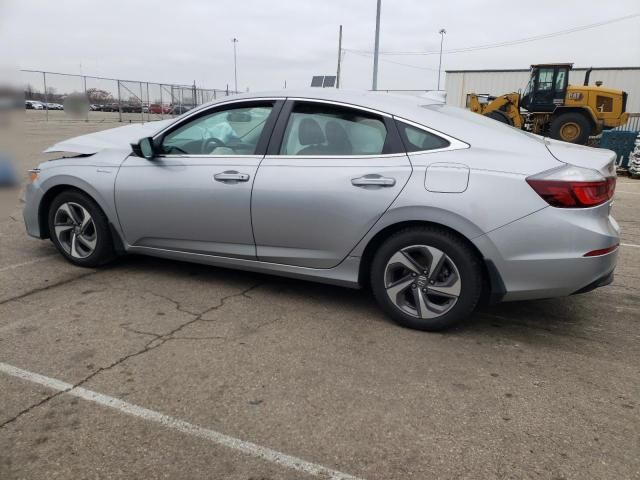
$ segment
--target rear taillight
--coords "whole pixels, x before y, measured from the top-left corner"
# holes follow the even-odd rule
[[[584,208],[597,206],[610,200],[614,196],[616,181],[615,177],[604,177],[598,171],[567,165],[526,179],[527,183],[548,203],[552,206],[560,208]]]

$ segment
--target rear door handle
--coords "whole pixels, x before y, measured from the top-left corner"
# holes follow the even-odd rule
[[[232,170],[219,173],[214,175],[214,179],[217,181],[231,183],[244,182],[248,181],[250,177],[249,174],[244,173],[240,173],[234,170]]]
[[[383,177],[379,175],[375,174],[371,174],[356,178],[351,180],[352,185],[359,187],[373,186],[384,187],[391,187],[395,185],[396,181],[394,178],[388,177]]]

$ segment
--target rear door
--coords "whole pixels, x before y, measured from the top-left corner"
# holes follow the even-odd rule
[[[289,100],[284,107],[272,136],[267,155],[261,163],[255,178],[251,203],[253,227],[258,259],[263,261],[314,268],[330,268],[339,264],[381,216],[398,195],[410,177],[412,169],[393,121],[388,115],[333,102],[302,100]]]

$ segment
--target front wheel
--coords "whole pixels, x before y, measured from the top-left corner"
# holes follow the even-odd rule
[[[482,285],[482,271],[480,262],[470,248],[460,237],[449,231],[434,227],[423,227],[403,230],[393,235],[384,242],[375,255],[371,270],[371,282],[374,295],[378,303],[389,316],[400,325],[409,328],[428,331],[438,331],[449,328],[466,318],[474,309],[479,301]]]
[[[577,144],[586,144],[591,132],[591,124],[587,118],[580,113],[572,112],[561,114],[551,120],[550,133],[551,138]]]
[[[107,218],[98,205],[89,196],[77,191],[66,191],[58,195],[51,204],[48,217],[50,237],[56,247],[68,261],[76,265],[86,267],[95,267],[111,261],[115,255]]]

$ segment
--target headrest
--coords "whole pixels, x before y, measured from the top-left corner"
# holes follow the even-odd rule
[[[333,120],[328,122],[325,127],[328,146],[330,150],[334,151],[334,153],[351,154],[352,152],[352,146],[347,133],[343,126],[336,121]]]
[[[324,143],[325,139],[324,133],[318,122],[314,119],[310,118],[303,118],[300,123],[298,131],[299,141],[300,145],[315,145]]]

